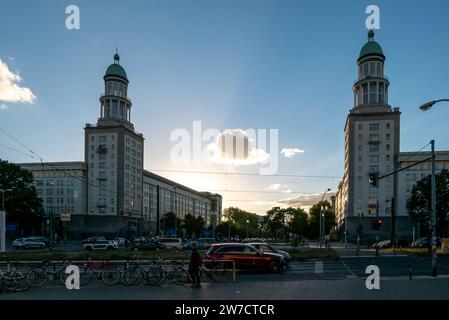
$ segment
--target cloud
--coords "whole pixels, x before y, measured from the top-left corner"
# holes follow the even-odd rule
[[[219,164],[225,164],[239,166],[261,164],[266,164],[269,160],[269,155],[265,150],[256,148],[252,145],[255,143],[248,132],[240,129],[235,129],[233,130],[226,130],[222,133],[218,135],[214,142],[207,145],[207,149],[210,155],[209,159],[213,162]]]
[[[307,210],[314,204],[321,201],[322,197],[323,194],[302,194],[297,196],[285,199],[279,200],[277,200],[277,202],[280,206],[293,207],[297,208],[300,207]],[[327,200],[335,193],[327,193],[324,199]]]
[[[269,186],[268,189],[271,190],[276,191],[280,189],[282,185],[280,184],[273,184]]]
[[[0,104],[0,110],[7,110],[9,107],[5,104]]]
[[[15,103],[35,103],[36,97],[33,93],[29,88],[19,86],[19,83],[23,80],[18,73],[16,74],[9,70],[7,64],[0,60],[0,101],[10,102]]]
[[[291,193],[293,191],[290,189],[290,185],[282,184],[276,183],[278,184],[273,184],[268,187],[268,190],[275,191],[283,192],[287,193]]]
[[[304,153],[306,151],[296,148],[283,148],[281,151],[281,155],[282,153],[285,157],[290,158],[300,153]]]

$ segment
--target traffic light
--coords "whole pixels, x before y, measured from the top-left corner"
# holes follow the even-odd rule
[[[375,173],[369,173],[369,183],[371,187],[378,187],[379,179],[379,173],[377,172]]]
[[[374,222],[373,220],[372,227],[374,230],[379,230],[382,225],[382,223],[383,223],[381,219],[377,218],[379,219],[376,219]]]

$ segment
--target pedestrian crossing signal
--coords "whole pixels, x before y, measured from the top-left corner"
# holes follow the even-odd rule
[[[378,187],[379,179],[379,173],[375,172],[377,173],[370,173],[369,176],[369,183],[371,187]]]

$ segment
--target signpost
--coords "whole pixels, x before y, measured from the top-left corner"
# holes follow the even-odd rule
[[[63,223],[64,241],[64,245],[66,245],[67,237],[67,230],[66,223],[71,221],[71,214],[67,211],[69,210],[64,210],[64,213],[60,214],[60,219]]]
[[[5,211],[0,211],[0,253],[5,253],[6,251],[5,235],[6,233],[6,215]]]

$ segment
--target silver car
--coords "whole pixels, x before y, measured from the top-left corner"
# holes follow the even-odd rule
[[[29,249],[36,248],[41,249],[45,248],[45,243],[41,242],[34,238],[19,238],[15,240],[14,240],[12,244],[12,246],[16,249]]]

